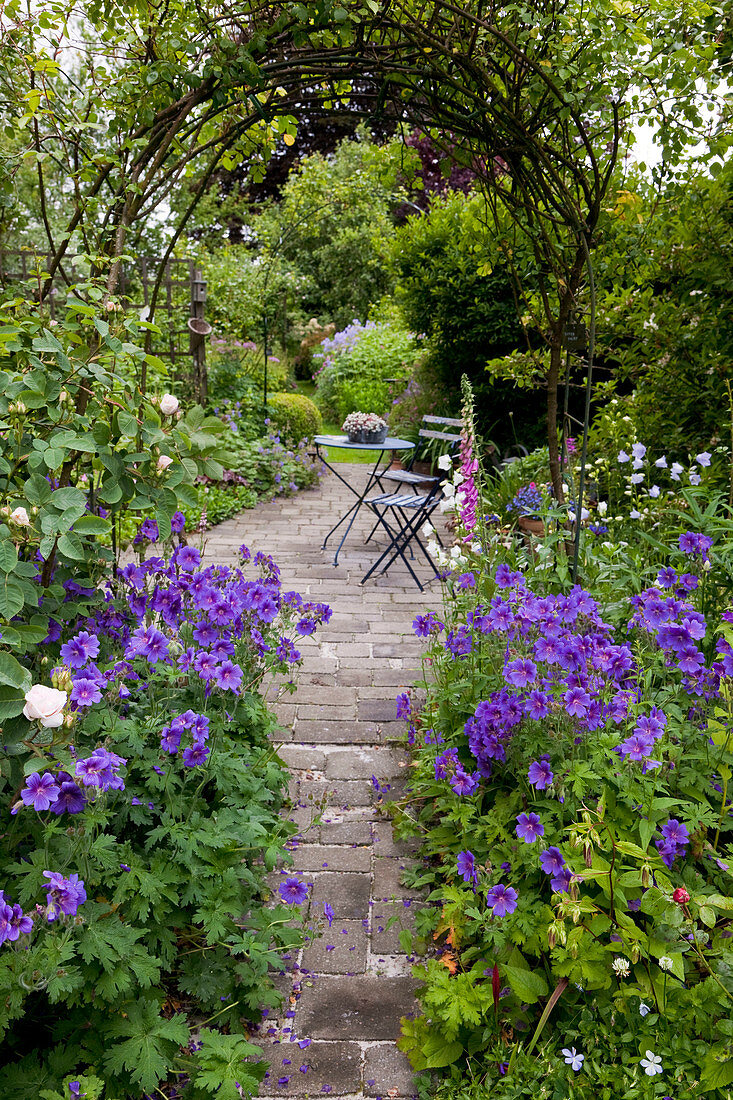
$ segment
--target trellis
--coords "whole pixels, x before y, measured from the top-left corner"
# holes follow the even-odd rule
[[[155,305],[154,322],[161,332],[152,334],[149,351],[169,364],[172,387],[202,403],[207,399],[207,383],[205,339],[211,329],[204,317],[206,284],[194,259],[168,258],[165,265]],[[12,292],[14,286],[24,286],[25,293],[36,280],[40,289],[51,260],[50,253],[28,248],[0,250],[0,288],[5,293]],[[144,318],[149,309],[162,262],[159,258],[143,256],[122,265],[118,287],[119,297],[128,308],[139,310]],[[51,318],[55,319],[63,304],[68,287],[83,277],[77,256],[67,255],[54,273],[51,289],[46,298]]]

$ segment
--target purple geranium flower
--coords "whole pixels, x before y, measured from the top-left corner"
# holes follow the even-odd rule
[[[62,782],[59,790],[59,794],[56,800],[51,807],[51,811],[57,815],[67,812],[73,814],[81,812],[87,803],[81,790],[73,781],[70,776],[67,781]]]
[[[532,843],[544,834],[544,828],[538,815],[534,813],[521,813],[517,818],[516,833],[518,837],[527,843]]]
[[[538,790],[543,790],[550,786],[553,780],[554,775],[550,767],[549,760],[543,757],[538,761],[533,761],[530,765],[528,772],[528,778],[530,783]]]
[[[540,853],[540,864],[543,870],[546,874],[555,876],[560,874],[565,866],[565,862],[560,850],[556,847],[550,847]]]
[[[41,774],[34,772],[27,777],[25,787],[21,792],[21,799],[26,806],[31,806],[39,812],[49,809],[57,799],[60,791],[56,778],[52,773],[48,772]]]
[[[243,671],[240,666],[229,660],[225,660],[221,665],[217,667],[215,674],[215,679],[217,686],[223,690],[229,690],[233,692],[237,692],[241,685],[243,678]]]
[[[60,656],[64,664],[73,669],[80,669],[89,661],[98,657],[100,649],[99,639],[96,635],[83,631],[61,647]]]
[[[478,788],[479,784],[477,772],[472,775],[468,773],[458,764],[453,775],[449,779],[450,784],[455,793],[461,796],[468,796],[473,794]]]
[[[288,904],[302,904],[306,899],[308,895],[308,885],[295,877],[288,877],[284,882],[279,885],[278,892],[281,899]]]
[[[78,707],[89,707],[101,701],[102,697],[102,692],[98,683],[95,679],[84,676],[78,678],[74,681],[70,696],[70,701]]]
[[[475,858],[469,850],[460,852],[457,858],[457,872],[463,878],[465,882],[476,882],[478,879],[478,873],[475,862]]]
[[[502,917],[515,911],[517,904],[518,895],[516,890],[501,883],[491,887],[487,894],[487,903],[496,917]]]
[[[185,749],[182,756],[184,765],[191,767],[204,765],[210,750],[206,745],[201,742],[196,742],[190,747]]]
[[[52,872],[45,870],[42,875],[50,880],[45,887],[47,894],[47,918],[50,922],[56,919],[62,913],[69,916],[75,915],[78,909],[87,899],[83,881],[79,880],[78,874],[74,873],[65,879],[59,872]]]

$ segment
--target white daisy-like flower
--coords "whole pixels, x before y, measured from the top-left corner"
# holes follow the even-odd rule
[[[652,1077],[658,1074],[662,1074],[663,1070],[661,1057],[657,1056],[650,1050],[646,1050],[646,1057],[640,1060],[640,1065],[644,1068],[646,1075]]]

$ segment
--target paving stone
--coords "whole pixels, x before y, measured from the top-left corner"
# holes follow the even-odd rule
[[[356,976],[322,977],[311,987],[304,990],[296,1011],[296,1023],[299,1034],[307,1034],[315,1039],[388,1040],[396,1041],[400,1033],[400,1018],[408,1012],[415,1010],[414,991],[416,984],[412,978],[389,978],[366,975]]]
[[[320,720],[343,721],[357,718],[357,704],[337,705],[327,705],[316,703],[297,703],[297,716],[299,720],[315,719]]]
[[[384,747],[371,747],[367,748],[355,747],[353,749],[328,753],[325,765],[325,772],[327,779],[334,778],[354,779],[359,778],[371,778],[372,774],[380,778],[399,775],[403,769],[399,766],[400,760],[407,761],[407,754],[398,755],[394,750]]]
[[[316,975],[343,974],[347,975],[366,972],[368,949],[368,935],[361,921],[334,919],[330,928],[326,925],[316,940],[305,948],[301,966]]]
[[[390,1044],[379,1044],[370,1045],[365,1051],[364,1070],[364,1096],[385,1096],[395,1089],[400,1096],[411,1096],[415,1091],[414,1072],[406,1056]]]
[[[303,1050],[296,1042],[262,1043],[265,1060],[270,1064],[269,1076],[260,1087],[260,1096],[271,1094],[282,1096],[326,1096],[322,1089],[329,1085],[331,1100],[340,1095],[358,1092],[361,1084],[361,1049],[357,1043],[348,1041],[336,1044],[316,1041]],[[307,1066],[307,1072],[301,1072],[300,1066]]]
[[[380,741],[380,735],[372,723],[359,723],[355,721],[347,722],[332,720],[310,720],[298,722],[298,738],[309,743],[335,744],[374,743]]]
[[[371,824],[367,822],[340,822],[336,823],[322,822],[319,833],[321,841],[327,844],[341,845],[362,844],[369,843],[371,839]]]
[[[414,902],[407,908],[400,902],[376,902],[372,908],[371,925],[371,953],[374,958],[400,953],[402,949],[399,938],[400,932],[406,929],[414,934],[416,914],[419,908]]]
[[[309,747],[305,747],[301,744],[289,744],[282,747],[277,753],[288,767],[300,770],[307,770],[326,771],[327,758],[323,751]]]
[[[376,796],[375,789],[370,781],[362,780],[329,780],[325,781],[308,781],[308,787],[315,799],[324,801],[325,806],[367,806],[372,804]]]
[[[368,845],[353,848],[349,845],[300,844],[293,852],[293,867],[298,870],[315,872],[328,871],[345,871],[367,873],[371,872],[372,847]]]
[[[370,887],[370,876],[366,874],[346,872],[326,872],[313,876],[314,884],[311,897],[311,908],[314,913],[323,913],[326,901],[332,906],[336,918],[363,920],[369,915]]]
[[[375,899],[382,899],[394,897],[416,899],[421,896],[420,891],[411,890],[402,885],[400,880],[405,869],[409,866],[409,862],[402,859],[377,855],[374,860],[373,895]]]

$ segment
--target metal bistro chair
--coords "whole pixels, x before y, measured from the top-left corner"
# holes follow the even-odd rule
[[[435,576],[440,575],[434,562],[420,538],[419,531],[438,506],[443,495],[442,487],[447,477],[447,472],[436,475],[421,474],[413,469],[414,458],[408,469],[385,472],[381,478],[409,486],[429,485],[429,492],[421,494],[415,491],[405,492],[383,493],[364,500],[377,517],[367,542],[378,526],[382,526],[391,540],[388,546],[362,579],[361,584],[365,583],[384,562],[381,573],[385,573],[397,558],[401,557],[421,592],[423,588],[405,553],[406,549],[413,558],[411,543],[415,543],[430,564]],[[430,427],[420,427],[419,438],[443,440],[450,445],[450,451],[456,451],[461,439],[460,433],[448,432]],[[433,416],[424,416],[423,424],[460,429],[463,423],[460,419]],[[397,524],[388,522],[387,515],[397,518]]]

